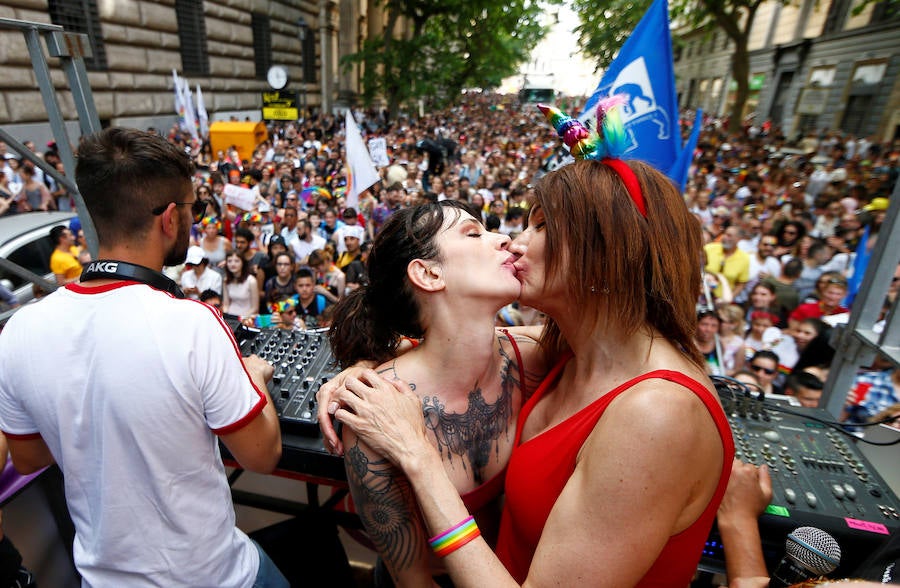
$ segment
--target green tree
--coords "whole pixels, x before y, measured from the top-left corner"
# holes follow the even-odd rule
[[[377,97],[385,98],[391,117],[395,116],[401,105],[425,98],[430,105],[437,106],[451,102],[466,87],[492,88],[499,86],[502,79],[514,74],[519,64],[527,60],[531,50],[547,31],[540,23],[546,1],[539,5],[536,0],[511,0],[501,4],[491,0],[383,0],[387,22],[381,34],[365,40],[360,51],[345,58],[345,62],[362,64],[363,101],[368,105]],[[400,22],[406,22],[409,26],[401,29]]]
[[[731,73],[736,85],[736,95],[729,114],[729,132],[739,132],[744,107],[749,95],[749,62],[748,39],[755,15],[763,0],[673,0],[670,5],[670,18],[677,19],[694,29],[707,30],[717,27],[723,31],[733,43]],[[577,30],[579,42],[586,53],[598,60],[598,69],[607,66],[649,6],[652,0],[574,0],[574,7],[580,18],[580,24]]]

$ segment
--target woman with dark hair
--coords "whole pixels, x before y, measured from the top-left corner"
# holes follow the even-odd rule
[[[807,231],[805,226],[802,222],[793,220],[788,220],[779,227],[776,232],[776,236],[778,239],[778,244],[775,248],[772,254],[784,262],[783,257],[787,255],[798,257],[800,245]]]
[[[259,290],[256,278],[251,274],[249,263],[236,251],[232,251],[226,256],[225,263],[226,271],[223,289],[223,313],[241,316],[249,316],[258,312],[259,304]]]
[[[388,380],[401,379],[413,386],[429,430],[427,442],[437,451],[453,487],[488,535],[496,536],[499,517],[498,497],[502,492],[506,465],[513,446],[516,418],[525,398],[546,370],[535,327],[528,338],[494,327],[495,313],[518,296],[521,287],[515,276],[514,255],[508,251],[509,237],[487,232],[465,203],[448,199],[439,204],[427,204],[394,212],[376,237],[368,259],[369,284],[351,292],[337,304],[329,336],[334,357],[346,368],[362,360],[374,360],[380,375]],[[343,432],[349,486],[363,524],[397,585],[430,585],[432,576],[443,572],[441,564],[428,553],[426,532],[404,475],[348,429]],[[423,339],[415,348],[397,357],[398,346],[408,338]],[[387,583],[378,571],[375,585]],[[527,330],[513,329],[523,336]]]
[[[349,378],[339,396],[344,405],[334,415],[405,472],[432,537],[431,548],[444,559],[456,586],[567,585],[687,585],[693,576],[729,476],[734,449],[730,429],[693,338],[701,277],[697,265],[701,245],[700,226],[669,179],[646,164],[613,158],[624,149],[599,153],[584,141],[570,145],[574,154],[592,156],[551,172],[542,179],[530,204],[529,226],[514,242],[516,276],[522,284],[521,303],[543,310],[550,318],[540,340],[547,350],[563,356],[522,409],[507,475],[504,514],[495,557],[467,512],[428,437],[419,399],[406,388],[386,381],[370,370],[362,379]],[[584,138],[573,119],[554,111],[554,124],[562,136]],[[601,126],[614,125],[615,136],[624,136],[620,118],[604,110]]]

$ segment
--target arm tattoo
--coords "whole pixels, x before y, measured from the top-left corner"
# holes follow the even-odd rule
[[[425,553],[425,542],[424,533],[415,516],[415,500],[407,479],[385,459],[372,460],[361,450],[358,443],[346,451],[345,464],[350,488],[356,509],[369,535],[381,555],[397,570],[407,570]]]
[[[500,353],[503,358],[503,365],[501,369],[501,394],[493,404],[486,403],[477,381],[468,396],[468,407],[464,413],[446,413],[445,404],[436,396],[423,397],[423,409],[426,427],[434,433],[439,451],[451,461],[454,455],[465,456],[471,466],[475,482],[482,483],[484,479],[483,470],[488,465],[492,448],[495,453],[499,453],[501,435],[509,433],[509,424],[512,414],[513,391],[519,386],[518,368],[501,346]],[[463,467],[466,468],[466,459],[462,459]]]

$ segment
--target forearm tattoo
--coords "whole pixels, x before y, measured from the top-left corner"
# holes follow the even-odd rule
[[[465,456],[471,466],[474,480],[481,484],[484,480],[483,470],[488,465],[492,450],[495,454],[499,454],[501,435],[508,435],[512,413],[513,392],[519,384],[516,365],[501,346],[500,353],[503,358],[500,378],[501,384],[501,393],[494,403],[487,403],[477,380],[468,396],[468,406],[464,413],[446,413],[445,404],[436,396],[427,396],[422,399],[426,427],[433,432],[440,452],[452,462],[454,455]],[[463,459],[463,467],[466,468],[466,459]]]
[[[414,513],[415,499],[407,479],[385,459],[371,460],[360,448],[358,442],[345,454],[345,464],[350,488],[357,512],[377,550],[396,570],[405,570],[411,567],[425,550],[425,539]]]

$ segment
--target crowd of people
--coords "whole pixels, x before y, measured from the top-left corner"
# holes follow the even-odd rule
[[[867,257],[876,242],[900,168],[898,146],[826,132],[791,141],[775,127],[746,127],[741,135],[727,135],[721,120],[707,119],[683,195],[659,173],[638,163],[581,161],[558,168],[563,155],[556,132],[535,107],[490,94],[470,94],[449,110],[389,121],[378,111],[357,114],[369,137],[384,138],[390,162],[380,169],[382,180],[348,203],[345,143],[339,120],[329,115],[270,127],[270,139],[247,155],[232,149],[212,153],[207,143],[194,152],[193,196],[205,205],[192,226],[184,260],[167,259],[165,271],[185,293],[251,325],[306,329],[332,326],[332,346],[345,365],[368,359],[395,380],[416,384],[414,392],[368,373],[349,377],[341,397],[356,413],[342,410],[350,485],[364,522],[395,582],[448,572],[459,586],[472,571],[504,583],[509,577],[480,546],[437,565],[428,555],[426,536],[439,533],[486,501],[477,498],[508,465],[516,486],[506,494],[513,527],[500,528],[500,557],[513,579],[576,576],[600,565],[615,582],[649,581],[676,568],[689,579],[694,545],[724,494],[733,449],[703,374],[731,376],[771,394],[790,394],[805,406],[817,406],[833,356],[828,331],[847,316]],[[527,520],[534,479],[515,450],[521,440],[535,440],[593,406],[566,470],[547,473],[556,485],[539,525]],[[855,423],[900,413],[897,371],[883,358],[860,372],[842,417]],[[5,154],[2,215],[72,206],[46,178],[38,182],[15,157]],[[642,403],[669,403],[646,433],[647,449],[629,454],[629,473],[619,472],[616,449],[581,460],[580,447],[627,448],[613,422],[634,427]],[[88,261],[77,226],[54,229],[54,272],[61,285],[78,279],[78,266]],[[575,543],[590,526],[618,529],[598,560]],[[188,136],[173,126],[166,138],[181,151],[192,150]],[[400,422],[425,408],[429,434]],[[584,491],[610,497],[604,509],[585,509]],[[451,339],[466,347],[456,368],[445,353]],[[229,185],[250,190],[253,204],[231,198]],[[887,313],[900,287],[899,268],[883,308]],[[636,489],[662,486],[686,490],[660,496]],[[527,444],[531,451],[559,451],[558,442]],[[660,516],[642,526],[637,511],[645,507]],[[673,472],[669,466],[690,454],[692,466]],[[390,413],[390,429],[366,427]],[[653,542],[654,550],[629,550],[630,542]],[[419,346],[395,360],[404,340]],[[667,450],[650,448],[653,439],[666,439]],[[405,389],[405,396],[383,394],[390,387]],[[333,433],[325,436],[334,448],[342,446]],[[448,374],[434,387],[439,366]]]

